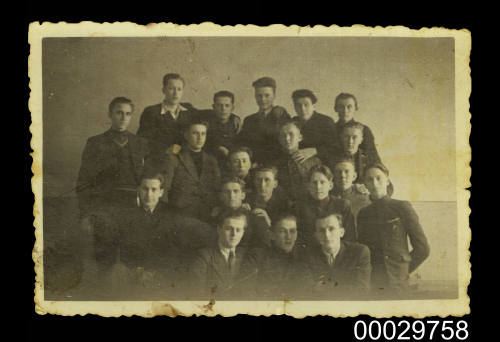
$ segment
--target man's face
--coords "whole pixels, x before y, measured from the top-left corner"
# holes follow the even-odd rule
[[[333,182],[329,180],[323,173],[318,172],[314,172],[312,175],[310,180],[308,184],[308,188],[311,195],[314,199],[318,200],[322,200],[328,196],[330,191],[333,187]]]
[[[287,253],[291,252],[293,248],[297,238],[297,225],[295,220],[286,218],[279,221],[273,229],[273,237],[276,247],[277,247]]]
[[[248,153],[244,152],[235,152],[237,153],[232,153],[229,158],[230,167],[233,174],[243,179],[247,176],[251,167],[251,161],[249,156]]]
[[[140,202],[143,208],[148,209],[154,209],[158,203],[164,192],[164,191],[161,187],[161,182],[157,179],[143,179],[139,186],[138,191]]]
[[[315,223],[315,231],[314,236],[325,252],[332,253],[339,250],[340,244],[340,240],[344,234],[344,230],[341,226],[336,216],[331,215],[327,217],[322,219],[317,219]]]
[[[220,195],[221,196],[221,200],[224,206],[229,208],[236,209],[241,208],[243,201],[245,198],[245,193],[242,189],[240,183],[230,183],[232,182],[223,184]]]
[[[347,127],[349,128],[344,128],[341,135],[342,139],[343,147],[345,152],[350,155],[354,155],[358,150],[359,146],[363,140],[363,136],[361,130],[357,128],[351,127]]]
[[[165,96],[165,100],[168,104],[172,105],[176,105],[179,104],[182,98],[184,87],[183,81],[179,79],[169,79],[166,85],[162,89]]]
[[[123,131],[127,130],[128,126],[129,126],[132,115],[132,105],[125,103],[117,103],[109,114],[112,124],[112,129],[118,131]]]
[[[262,87],[258,88],[255,88],[255,98],[260,110],[267,110],[271,108],[273,106],[275,95],[274,89],[271,87]]]
[[[280,129],[279,136],[279,141],[282,146],[289,155],[299,150],[299,144],[302,140],[302,136],[299,129],[293,124],[287,124]]]
[[[295,110],[297,114],[300,118],[304,120],[308,120],[312,115],[314,112],[314,106],[311,99],[308,97],[302,97],[304,98],[299,98],[294,101],[294,104]]]
[[[206,139],[206,134],[207,128],[205,125],[199,124],[195,124],[190,126],[188,130],[185,132],[184,136],[190,148],[194,151],[201,151],[205,143]]]
[[[255,191],[261,196],[266,198],[271,197],[274,190],[277,187],[278,183],[272,171],[260,171],[255,173],[254,181]]]
[[[347,190],[350,188],[357,177],[357,174],[354,167],[352,163],[346,162],[341,162],[336,165],[334,169],[334,178],[335,186],[342,190]]]
[[[231,114],[234,109],[234,105],[232,102],[231,98],[226,96],[222,96],[220,97],[216,97],[215,101],[213,105],[213,108],[217,116],[220,120],[225,121],[229,118]]]
[[[338,113],[340,121],[347,122],[353,119],[355,111],[356,111],[356,106],[355,102],[353,98],[349,98],[345,99],[342,99],[338,100],[334,110]]]
[[[224,220],[221,225],[218,226],[219,243],[226,248],[235,248],[240,242],[244,234],[246,221],[244,217],[239,218],[237,217],[232,217]]]
[[[364,183],[366,187],[374,198],[381,198],[387,194],[387,187],[389,184],[389,179],[385,173],[381,170],[377,168],[371,168],[366,171],[364,179]]]

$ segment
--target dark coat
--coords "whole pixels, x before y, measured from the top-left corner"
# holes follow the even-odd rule
[[[118,146],[113,140],[113,131],[108,129],[105,133],[89,138],[83,151],[82,159],[78,177],[76,190],[79,202],[80,211],[81,215],[85,215],[94,208],[98,208],[107,204],[113,204],[105,202],[123,201],[122,197],[113,196],[113,192],[116,188],[117,176],[119,169],[119,164],[116,151]],[[135,188],[137,186],[149,157],[149,148],[146,140],[127,131],[128,142],[126,147],[130,153],[131,169],[135,182],[130,185],[132,203],[127,205],[134,205],[134,198],[136,197]]]
[[[359,211],[363,208],[367,206],[371,203],[368,190],[361,184],[353,184],[348,190],[344,191],[338,191],[335,187],[332,193],[334,196],[342,199],[347,200],[351,203],[351,207],[354,218],[355,223],[357,227],[357,218]]]
[[[329,265],[326,257],[319,246],[310,249],[307,258],[307,263],[314,278],[315,285],[315,289],[320,296],[343,296],[355,294],[360,291],[368,290],[370,286],[370,277],[371,271],[370,256],[370,252],[367,246],[358,243],[344,242],[341,241],[341,246],[332,266]]]
[[[136,135],[146,138],[149,142],[151,148],[151,152],[154,157],[162,159],[166,152],[167,148],[174,144],[180,145],[184,142],[182,131],[183,127],[192,120],[193,116],[198,115],[197,111],[189,102],[180,104],[188,110],[180,110],[177,120],[174,120],[170,114],[168,113],[161,115],[162,104],[158,104],[146,107],[143,112],[140,119],[140,125]]]
[[[214,157],[202,151],[202,168],[201,175],[198,175],[196,167],[187,146],[183,146],[181,152],[177,154],[167,154],[167,158],[163,163],[161,169],[165,174],[166,178],[166,188],[169,206],[181,214],[208,222],[210,218],[210,211],[216,205],[217,197],[217,192],[220,186],[220,172],[218,164]]]
[[[217,246],[200,249],[191,267],[191,283],[194,287],[194,299],[207,299],[207,296],[216,299],[243,299],[255,297],[255,283],[258,272],[258,267],[256,257],[244,247],[236,247],[234,267],[230,269],[222,253]]]
[[[319,202],[309,197],[304,201],[298,203],[298,220],[299,232],[301,235],[304,242],[310,245],[316,243],[314,236],[316,218],[324,214],[328,214],[337,213],[342,215],[343,220],[342,224],[345,231],[343,239],[345,241],[357,241],[357,237],[355,225],[350,202],[346,200],[330,196],[324,200]]]
[[[220,145],[229,149],[235,145],[235,140],[241,128],[241,120],[239,116],[235,114],[231,114],[226,124],[221,123],[213,110],[208,111],[206,110],[199,115],[209,123],[209,127],[207,135],[207,140],[206,145],[207,151],[215,153]]]
[[[365,127],[363,129],[363,140],[361,144],[360,143],[360,148],[377,160],[380,161],[380,157],[377,150],[375,143],[375,139],[373,134],[370,128],[367,125],[361,124]],[[342,142],[340,140],[340,136],[343,128],[346,123],[338,121],[336,123],[338,135],[339,142],[339,146],[342,146]],[[348,122],[352,122],[362,124],[356,121],[353,119]],[[339,152],[342,150],[340,148]]]
[[[303,139],[300,145],[300,149],[313,147],[317,149],[317,154],[323,163],[327,163],[330,157],[336,153],[339,149],[339,140],[337,130],[334,122],[332,118],[326,115],[316,112],[315,111],[307,122],[303,122],[298,116],[294,117],[293,119],[301,123],[302,127],[301,132]]]
[[[258,289],[259,297],[271,300],[295,299],[307,297],[312,287],[313,281],[312,275],[307,265],[305,256],[306,252],[304,246],[296,245],[290,253],[286,253],[271,245],[270,247],[264,248],[259,252],[259,266]]]
[[[241,146],[247,146],[253,151],[254,161],[258,163],[267,163],[275,161],[281,153],[281,148],[278,139],[279,129],[282,124],[291,119],[285,108],[279,106],[275,106],[270,113],[265,116],[261,113],[256,113],[249,116],[244,119],[242,127],[237,139],[237,144]]]
[[[360,210],[358,217],[358,225],[359,241],[369,247],[371,252],[371,260],[373,269],[372,282],[373,286],[382,287],[407,287],[409,274],[413,272],[428,256],[430,251],[428,242],[414,210],[409,202],[392,199],[387,197],[374,201],[368,206]],[[414,250],[409,253],[408,237]]]

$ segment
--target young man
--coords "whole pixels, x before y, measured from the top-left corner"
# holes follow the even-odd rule
[[[339,151],[337,131],[335,124],[332,118],[326,115],[316,112],[314,106],[317,101],[315,94],[311,91],[307,89],[300,89],[293,92],[292,97],[295,110],[297,114],[293,119],[298,121],[302,127],[301,131],[303,139],[300,143],[300,149],[296,156],[299,162],[316,155],[321,159],[323,163],[327,163],[331,156],[335,156]]]
[[[247,216],[246,211],[241,210],[228,210],[221,215],[217,227],[218,240],[215,246],[207,248],[201,249],[191,268],[192,276],[191,283],[195,291],[192,299],[207,299],[207,295],[210,299],[222,300],[220,299],[246,299],[255,297],[255,282],[258,272],[257,263],[253,255],[249,253],[245,247],[240,246],[240,242],[245,232],[247,224]]]
[[[322,165],[314,167],[310,170],[308,188],[309,194],[304,200],[299,202],[298,209],[299,227],[303,235],[303,239],[306,244],[311,245],[315,244],[314,232],[316,219],[328,213],[337,213],[342,215],[342,226],[345,231],[343,239],[347,241],[357,241],[357,236],[354,221],[354,217],[352,213],[350,202],[330,195],[330,192],[333,188],[333,175],[328,167]]]
[[[358,220],[359,241],[370,247],[373,272],[372,279],[372,287],[378,291],[384,290],[388,293],[393,293],[397,290],[406,290],[408,286],[409,275],[429,256],[430,250],[428,242],[420,223],[417,215],[410,202],[391,199],[388,191],[391,187],[388,170],[383,164],[377,163],[367,167],[365,171],[365,185],[370,192],[371,204],[359,211]],[[408,239],[413,247],[410,253]]]
[[[136,202],[136,189],[149,154],[148,144],[146,140],[127,131],[132,115],[134,107],[132,101],[124,97],[117,97],[112,100],[109,106],[108,115],[111,121],[111,128],[102,134],[89,138],[83,152],[76,190],[78,198],[81,218],[86,218],[93,211],[110,205],[119,206],[134,206]]]
[[[358,103],[356,98],[354,95],[346,93],[341,93],[336,97],[335,101],[334,110],[338,113],[339,119],[336,124],[337,126],[337,130],[340,134],[345,124],[350,123],[360,123],[354,120],[354,115],[358,108]],[[361,148],[369,154],[380,160],[375,143],[375,139],[373,134],[371,130],[367,125],[363,125],[363,138]],[[342,143],[339,141],[339,145]]]
[[[227,161],[225,164],[224,175],[228,177],[237,177],[243,180],[247,184],[246,192],[249,193],[252,189],[248,187],[252,185],[251,176],[252,160],[253,156],[252,151],[248,147],[240,146],[236,146],[238,147],[231,148],[228,155]]]
[[[213,111],[207,112],[207,116],[210,127],[210,130],[207,139],[207,150],[215,155],[220,165],[224,165],[230,150],[235,144],[235,140],[241,127],[241,121],[240,117],[233,113],[235,107],[234,102],[234,94],[226,90],[215,93],[214,96]]]
[[[301,244],[296,244],[298,234],[297,229],[297,219],[295,215],[284,212],[273,221],[271,238],[272,240],[270,247],[264,249],[260,256],[259,267],[259,276],[258,287],[260,296],[273,300],[304,298],[309,293],[309,289],[312,284],[312,278],[308,269],[304,261],[305,249]]]
[[[370,283],[371,268],[370,259],[370,252],[367,246],[361,244],[343,241],[342,238],[345,232],[342,223],[342,217],[338,214],[327,213],[315,219],[314,234],[314,238],[317,243],[317,247],[310,248],[307,263],[313,275],[315,283],[315,290],[320,297],[333,297],[340,298],[351,295],[354,295],[361,291],[369,289]]]
[[[277,162],[278,168],[278,179],[281,186],[285,191],[289,199],[296,203],[307,197],[307,187],[309,170],[314,167],[322,164],[321,160],[316,156],[312,156],[304,160],[299,161],[296,156],[299,152],[299,143],[303,140],[299,123],[295,121],[289,121],[280,128],[279,135],[279,142],[284,152]]]
[[[155,161],[159,164],[163,159],[167,151],[178,153],[183,140],[182,131],[182,127],[191,120],[192,116],[197,115],[196,109],[190,103],[181,103],[185,85],[185,81],[179,74],[173,73],[168,73],[163,78],[163,86],[162,91],[165,97],[160,104],[153,105],[145,108],[140,119],[140,126],[137,132],[138,135],[148,139]]]
[[[359,123],[352,121],[344,125],[340,134],[342,143],[342,152],[338,155],[338,159],[336,160],[332,158],[333,163],[331,165],[333,169],[335,164],[342,159],[348,159],[352,160],[355,167],[355,171],[358,176],[355,181],[357,183],[363,184],[362,176],[364,173],[364,169],[367,165],[380,162],[378,155],[365,150],[361,147],[363,140],[363,132],[366,127]]]
[[[185,142],[182,147],[181,151],[177,154],[167,154],[167,158],[162,165],[162,169],[165,174],[167,179],[168,203],[171,208],[181,215],[198,219],[202,221],[209,222],[211,209],[215,206],[216,195],[220,185],[220,172],[218,164],[215,158],[203,151],[208,127],[207,123],[196,118],[186,125],[184,131],[184,136]]]
[[[252,84],[255,90],[255,98],[259,108],[258,112],[245,118],[237,140],[240,146],[247,146],[251,148],[254,153],[254,158],[257,163],[265,163],[274,161],[280,155],[280,150],[277,137],[280,126],[291,118],[285,108],[273,105],[276,94],[276,84],[275,80],[269,77],[264,77],[257,80]]]
[[[358,176],[355,170],[354,162],[350,159],[341,159],[334,165],[334,187],[332,193],[334,196],[350,201],[355,222],[360,209],[367,206],[371,203],[369,197],[369,192],[363,184],[353,184]]]

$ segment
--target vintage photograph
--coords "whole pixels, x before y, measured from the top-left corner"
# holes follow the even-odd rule
[[[37,274],[35,299],[38,312],[63,314],[92,313],[114,316],[122,314],[233,314],[237,313],[310,315],[409,314],[468,313],[467,285],[470,279],[468,206],[470,165],[468,97],[471,89],[469,71],[470,35],[467,31],[351,28],[311,28],[302,31],[291,28],[223,28],[210,24],[179,28],[159,25],[149,30],[135,24],[32,24],[30,31],[30,73],[35,214],[36,242],[34,253]],[[294,306],[283,310],[283,303]]]

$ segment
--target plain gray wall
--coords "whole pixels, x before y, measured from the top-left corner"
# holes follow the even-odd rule
[[[72,195],[80,163],[81,153],[88,137],[102,133],[110,127],[106,108],[113,97],[124,96],[132,99],[137,107],[129,130],[135,133],[144,107],[162,101],[162,78],[165,73],[178,71],[187,81],[183,100],[199,108],[210,108],[214,92],[225,88],[236,94],[236,113],[244,117],[257,111],[251,83],[260,76],[272,76],[278,83],[276,103],[285,107],[294,115],[291,92],[299,88],[308,88],[314,91],[319,99],[315,109],[336,119],[333,109],[334,97],[342,91],[357,95],[360,107],[355,118],[370,126],[373,130],[381,157],[390,170],[395,189],[394,198],[413,200],[431,245],[432,256],[419,271],[424,280],[456,280],[456,203],[455,180],[454,70],[454,42],[452,38],[304,38],[162,38],[45,38],[43,43],[44,196]]]

